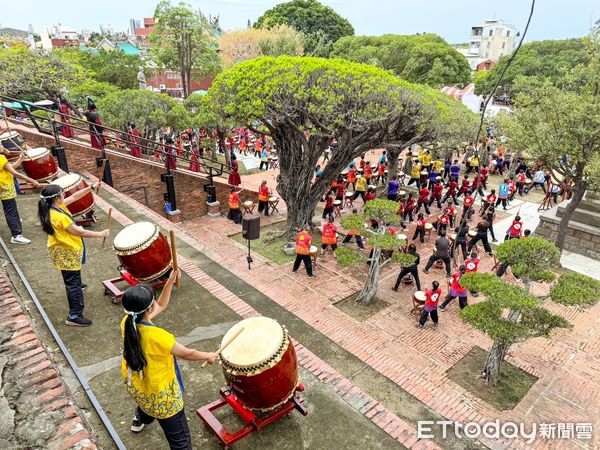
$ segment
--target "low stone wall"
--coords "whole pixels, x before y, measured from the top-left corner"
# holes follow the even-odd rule
[[[155,211],[164,215],[164,194],[167,190],[165,183],[161,182],[160,175],[166,172],[164,165],[149,159],[136,158],[118,150],[106,149],[106,153],[110,163],[113,181],[113,187]],[[206,202],[207,196],[202,187],[209,181],[199,174],[183,169],[172,171],[175,185],[177,207],[181,212],[180,218],[184,220],[206,215],[208,211]],[[99,170],[96,163],[97,158],[101,156],[100,151],[82,143],[66,140],[62,140],[70,172],[87,171],[93,174],[98,174]],[[19,126],[18,131],[31,147],[50,147],[55,145],[54,139],[50,136],[38,133],[36,129],[26,129]],[[214,179],[213,183],[216,187],[217,200],[221,203],[221,213],[228,211],[227,204],[227,197],[229,193],[229,186],[222,180]],[[241,197],[242,201],[249,200],[258,201],[258,193],[245,189]]]

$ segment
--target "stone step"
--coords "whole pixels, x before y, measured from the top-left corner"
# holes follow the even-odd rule
[[[594,227],[600,227],[600,211],[593,211],[585,209],[581,209],[580,207],[573,212],[570,220],[585,224]],[[557,217],[562,217],[564,213],[566,208],[567,202],[562,202],[558,207],[556,213]]]

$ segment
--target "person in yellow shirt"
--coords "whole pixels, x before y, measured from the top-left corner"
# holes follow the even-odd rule
[[[16,196],[15,177],[31,183],[34,188],[39,188],[40,184],[35,180],[16,171],[16,168],[22,163],[23,153],[19,156],[15,162],[9,163],[6,156],[9,152],[0,146],[2,150],[0,154],[0,198],[4,212],[7,224],[11,232],[11,243],[16,244],[29,244],[31,241],[22,235],[22,224],[17,207]]]
[[[415,159],[413,163],[413,164],[410,175],[410,179],[407,185],[410,185],[415,182],[418,190],[420,187],[421,169],[421,165],[417,159]]]
[[[76,225],[75,221],[67,208],[68,205],[92,191],[97,186],[90,186],[65,199],[62,189],[59,185],[50,184],[42,189],[41,197],[38,203],[38,214],[43,230],[49,235],[47,244],[51,260],[56,268],[61,271],[66,290],[69,307],[69,314],[65,323],[70,326],[90,326],[93,322],[83,316],[84,304],[83,290],[84,286],[81,277],[81,269],[86,260],[86,249],[83,237],[101,238],[110,236],[108,228],[100,232],[88,230]]]
[[[477,174],[478,173],[480,172],[479,161],[479,156],[477,151],[476,150],[469,160],[469,166],[465,172],[466,174],[470,174],[472,170],[475,170]]]
[[[364,177],[359,175],[356,184],[355,191],[353,196],[353,200],[355,200],[360,196],[365,204],[367,202],[366,201],[367,179]]]
[[[427,170],[427,172],[431,172],[431,166],[432,158],[430,150],[426,150],[423,156],[422,161],[423,170]]]
[[[179,275],[178,271],[172,271],[157,301],[152,288],[146,284],[138,284],[127,289],[121,299],[126,315],[121,322],[121,334],[123,342],[122,376],[128,392],[137,405],[135,415],[130,429],[137,434],[156,419],[162,428],[171,449],[192,449],[191,437],[184,409],[183,393],[184,387],[176,358],[192,361],[206,361],[213,364],[219,356],[212,352],[204,352],[188,348],[176,341],[174,335],[165,330],[154,325],[152,320],[168,307],[173,285]]]

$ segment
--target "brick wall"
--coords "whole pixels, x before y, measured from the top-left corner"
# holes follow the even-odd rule
[[[160,179],[160,174],[166,172],[164,165],[148,159],[140,159],[118,151],[107,149],[106,153],[110,163],[113,181],[113,187],[141,203],[146,204],[145,186],[149,208],[166,216],[163,209],[166,186]],[[207,178],[195,173],[185,170],[173,171],[177,205],[181,213],[180,218],[186,220],[207,214],[206,196],[202,186],[208,183]],[[96,158],[101,157],[101,152],[84,144],[64,141],[63,143],[70,171],[75,172],[84,170],[97,175],[99,170],[96,164]],[[19,132],[31,146],[49,148],[55,144],[54,139],[50,136],[39,134],[36,130],[19,128]],[[228,209],[226,200],[229,193],[229,186],[223,181],[215,180],[217,198],[221,205],[221,211],[225,213]],[[258,198],[257,192],[244,190],[242,200],[250,199],[257,202]]]

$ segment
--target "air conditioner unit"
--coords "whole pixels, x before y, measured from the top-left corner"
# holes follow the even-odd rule
[[[160,90],[166,90],[166,85],[164,84],[160,84],[159,87]]]

